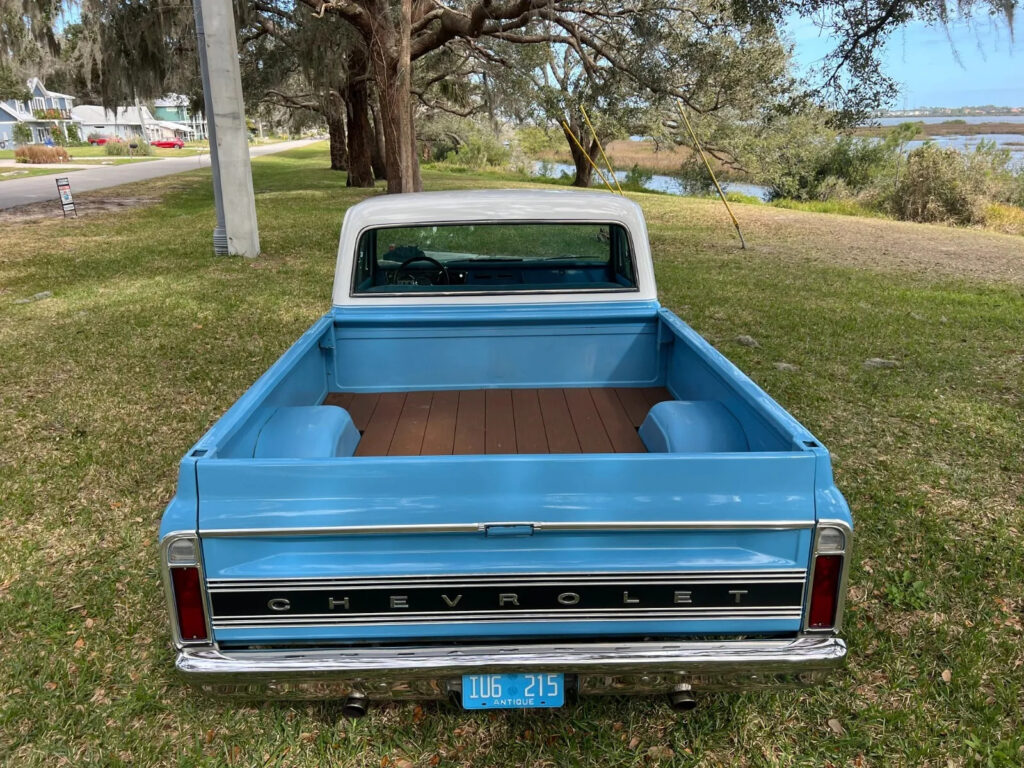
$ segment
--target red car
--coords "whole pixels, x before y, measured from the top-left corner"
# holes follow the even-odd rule
[[[101,146],[105,145],[109,141],[115,141],[118,139],[112,139],[111,137],[103,136],[97,137],[89,137],[87,142],[91,145]]]
[[[184,147],[184,142],[179,136],[172,139],[158,139],[150,142],[153,147],[166,148],[175,148],[179,149]]]

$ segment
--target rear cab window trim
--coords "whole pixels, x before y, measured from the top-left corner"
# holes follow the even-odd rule
[[[483,219],[420,221],[366,226],[360,229],[355,239],[348,285],[348,297],[357,300],[370,300],[384,298],[395,298],[421,301],[436,297],[519,296],[561,294],[575,296],[595,294],[611,294],[638,293],[642,291],[642,283],[636,263],[637,253],[631,228],[627,222],[613,219],[549,218],[533,218],[529,219]],[[396,291],[392,292],[358,291],[356,284],[360,263],[360,251],[364,236],[371,232],[419,227],[489,226],[490,225],[514,226],[525,225],[587,225],[616,227],[625,238],[629,253],[625,262],[628,266],[633,285],[611,288],[586,287],[574,288],[571,283],[559,288],[531,289],[436,291]],[[614,266],[617,256],[610,251],[609,263]]]

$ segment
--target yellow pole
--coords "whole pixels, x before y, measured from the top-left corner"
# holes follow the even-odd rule
[[[618,182],[613,168],[598,138],[595,130],[583,105],[580,103],[580,110],[585,120],[594,140],[597,144],[598,148],[611,177],[614,182],[619,194],[623,195],[622,189]]]
[[[608,189],[608,191],[614,193],[614,191],[602,172],[598,166],[593,161],[573,133],[571,129],[565,121],[562,121],[562,125],[568,136],[572,139],[573,143],[577,146],[604,183]]]
[[[696,148],[701,156],[724,205],[733,223],[739,237],[741,244],[741,249],[745,249],[745,242],[738,221],[733,213],[724,193],[716,178],[709,162],[691,125],[679,100],[676,103],[677,109],[685,124],[688,130]]]

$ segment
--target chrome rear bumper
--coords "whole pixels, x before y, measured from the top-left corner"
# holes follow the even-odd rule
[[[459,690],[462,674],[533,671],[563,672],[571,676],[580,694],[623,693],[664,693],[686,685],[696,690],[769,688],[812,683],[825,672],[843,664],[847,650],[845,642],[839,638],[810,636],[794,640],[543,644],[496,646],[258,650],[229,651],[187,646],[177,656],[176,668],[191,682],[214,694],[261,698],[338,698],[358,693],[371,698],[444,698]]]

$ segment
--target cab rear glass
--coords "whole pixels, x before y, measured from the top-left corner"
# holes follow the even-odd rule
[[[626,228],[617,223],[506,223],[445,224],[367,229],[359,238],[353,278],[353,295],[421,294],[539,292],[566,292],[637,291],[633,251]]]

